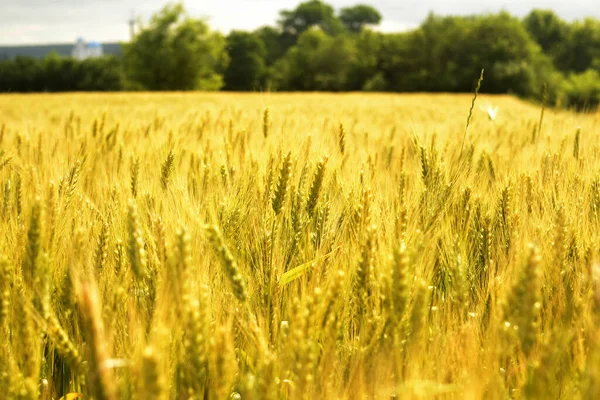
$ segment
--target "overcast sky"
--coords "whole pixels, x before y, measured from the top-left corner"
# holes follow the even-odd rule
[[[127,40],[129,35],[128,20],[133,12],[144,20],[165,4],[166,0],[0,0],[0,44],[71,43],[80,35],[86,39],[105,42]],[[580,19],[586,16],[600,17],[600,8],[596,5],[598,0],[418,0],[328,0],[336,9],[358,3],[372,4],[383,14],[382,31],[405,30],[419,24],[430,10],[442,15],[453,14],[467,14],[505,10],[521,17],[534,8],[551,8],[567,20]],[[225,33],[233,29],[251,30],[265,24],[274,24],[280,10],[294,8],[301,0],[188,0],[183,3],[191,15],[198,17],[208,17],[210,26]]]

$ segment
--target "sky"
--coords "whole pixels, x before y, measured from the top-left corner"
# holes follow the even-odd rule
[[[127,40],[129,36],[128,21],[133,14],[145,21],[165,4],[167,0],[0,0],[0,45],[12,45],[54,43],[72,43],[80,36],[87,40],[106,42]],[[460,15],[505,10],[515,15],[524,16],[533,8],[549,8],[554,10],[563,18],[570,21],[588,16],[600,18],[600,7],[596,6],[597,0],[443,0],[331,0],[325,1],[337,9],[358,3],[369,3],[381,12],[383,19],[379,29],[386,32],[400,31],[410,29],[418,25],[430,11],[443,15]],[[206,17],[211,28],[226,33],[233,29],[252,30],[264,25],[274,25],[280,10],[294,8],[301,0],[188,0],[183,3],[191,16]]]

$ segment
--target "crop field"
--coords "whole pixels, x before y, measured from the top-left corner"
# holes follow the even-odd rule
[[[0,95],[0,399],[53,399],[80,394],[83,399],[500,399],[513,398],[592,399],[600,396],[600,113],[578,114],[546,108],[505,96],[479,95],[472,108],[473,95],[293,94],[121,94]]]

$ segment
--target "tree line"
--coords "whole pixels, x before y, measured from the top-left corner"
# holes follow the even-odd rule
[[[468,16],[440,16],[430,13],[417,29],[401,33],[385,34],[372,29],[383,19],[374,7],[362,4],[337,10],[321,0],[311,0],[299,4],[294,10],[282,10],[275,25],[262,27],[252,32],[234,30],[226,36],[210,29],[206,21],[189,17],[182,4],[168,4],[140,28],[133,41],[123,44],[123,58],[108,57],[78,61],[51,55],[41,60],[20,57],[0,63],[0,91],[157,90],[302,91],[470,92],[481,70],[485,67],[485,82],[481,90],[490,93],[509,93],[561,105],[578,107],[595,106],[600,102],[600,21],[592,18],[568,23],[549,10],[533,10],[522,20],[506,12]]]
[[[53,92],[76,91],[119,91],[125,88],[125,81],[122,69],[122,60],[114,56],[108,56],[88,59],[80,61],[70,57],[61,57],[53,52],[42,59],[32,57],[18,56],[11,60],[0,61],[0,93],[23,92]]]

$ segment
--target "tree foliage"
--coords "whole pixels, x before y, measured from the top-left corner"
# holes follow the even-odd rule
[[[363,4],[353,6],[341,9],[339,18],[349,32],[357,33],[362,31],[365,26],[373,25],[377,25],[381,22],[382,18],[381,14],[374,7]]]
[[[124,60],[129,79],[143,89],[150,90],[187,90],[194,89],[211,90],[220,89],[223,85],[221,72],[227,64],[227,54],[225,50],[225,40],[220,34],[210,31],[207,24],[203,20],[193,19],[187,15],[181,3],[167,5],[160,11],[152,17],[149,25],[145,27],[134,37],[132,41],[124,46]]]
[[[523,23],[526,29],[531,36],[541,47],[544,52],[550,54],[556,51],[558,47],[564,42],[568,35],[569,29],[568,25],[552,10],[534,9],[524,18]]]
[[[239,31],[232,31],[227,38],[227,51],[229,56],[230,62],[224,74],[225,90],[255,90],[260,88],[266,75],[266,68],[265,59],[267,52],[263,42],[258,36],[250,33]]]
[[[272,66],[276,61],[282,57],[285,51],[281,39],[281,33],[277,28],[269,26],[265,26],[258,29],[253,34],[258,37],[262,42],[265,48],[265,61],[267,66]]]
[[[600,103],[600,74],[597,70],[589,69],[584,72],[579,74],[571,73],[567,78],[564,84],[564,99],[568,104],[573,106],[578,109],[583,109],[597,107]]]
[[[588,18],[583,21],[577,21],[572,24],[565,41],[560,48],[556,57],[556,64],[559,69],[565,72],[570,72],[581,73],[594,66],[597,60],[600,60],[600,20]]]
[[[335,14],[334,8],[320,0],[310,0],[299,4],[294,10],[284,10],[280,12],[280,17],[278,24],[282,32],[282,43],[285,50],[295,44],[303,33],[312,27],[317,26],[321,28],[325,33],[333,35],[341,33],[345,30],[341,21]]]
[[[336,91],[344,90],[356,59],[356,49],[351,39],[345,36],[331,37],[319,28],[314,28],[303,33],[300,37],[296,46],[290,49],[286,54],[276,65],[278,87],[283,90],[313,90]]]
[[[0,62],[0,92],[52,92],[75,91],[117,91],[125,88],[124,78],[121,60],[113,56],[88,59],[81,61],[51,53],[43,59],[37,59],[29,57],[18,57],[14,59]]]

